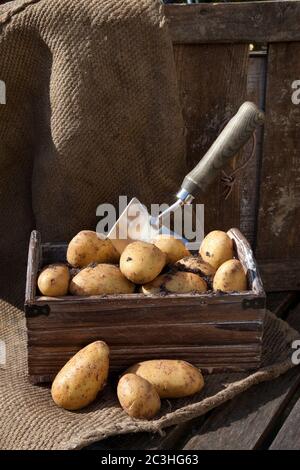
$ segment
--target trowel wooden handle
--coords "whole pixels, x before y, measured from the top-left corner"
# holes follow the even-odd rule
[[[263,123],[264,119],[264,115],[253,102],[244,102],[241,106],[235,116],[231,119],[210,148],[198,164],[185,178],[182,184],[181,188],[188,193],[194,195],[200,190],[204,192],[217,176],[219,172],[237,153],[245,144],[251,136],[258,125]]]

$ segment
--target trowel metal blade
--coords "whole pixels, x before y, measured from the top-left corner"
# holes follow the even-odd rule
[[[148,212],[146,206],[141,203],[137,198],[133,198],[122,213],[117,221],[109,232],[108,236],[119,253],[122,253],[126,246],[133,241],[139,240],[149,242],[153,241],[160,233],[168,234],[171,236],[177,236],[165,226],[158,223],[156,219],[152,217]]]

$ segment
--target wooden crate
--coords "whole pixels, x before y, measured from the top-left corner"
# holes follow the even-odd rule
[[[36,286],[38,272],[41,267],[52,262],[65,261],[67,244],[41,244],[40,234],[36,231],[32,232],[29,249],[25,308],[28,333],[28,358],[29,376],[33,383],[50,381],[68,359],[81,348],[91,342],[100,339],[106,341],[111,349],[111,369],[119,371],[137,361],[153,358],[182,358],[210,372],[229,370],[237,371],[255,369],[261,364],[263,326],[265,311],[265,294],[253,255],[249,244],[237,229],[231,229],[228,233],[234,242],[236,254],[247,271],[249,291],[229,294],[218,293],[146,296],[139,294],[83,297],[66,296],[55,298],[41,296],[37,293]]]

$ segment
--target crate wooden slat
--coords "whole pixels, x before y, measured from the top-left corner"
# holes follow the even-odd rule
[[[66,244],[41,244],[39,232],[33,232],[30,243],[28,266],[25,309],[28,329],[28,359],[29,375],[32,382],[43,382],[51,380],[68,359],[86,344],[99,339],[106,341],[111,349],[111,370],[119,371],[139,360],[154,358],[181,358],[212,372],[223,370],[242,370],[255,369],[260,365],[262,345],[263,324],[265,311],[265,295],[258,271],[249,245],[237,229],[233,229],[228,232],[233,239],[236,247],[236,253],[247,270],[249,291],[241,293],[223,294],[209,293],[205,294],[161,295],[145,296],[141,294],[81,297],[66,296],[58,298],[39,296],[35,289],[39,267],[52,262],[65,261]]]

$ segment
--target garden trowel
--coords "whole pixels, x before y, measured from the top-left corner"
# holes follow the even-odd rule
[[[264,119],[264,115],[253,102],[246,102],[241,105],[238,111],[231,119],[219,135],[214,143],[191,172],[184,179],[180,189],[176,196],[177,200],[172,205],[155,217],[151,216],[148,212],[146,207],[136,198],[132,199],[110,231],[108,235],[117,250],[121,253],[128,244],[135,240],[152,241],[161,233],[171,233],[168,227],[164,222],[173,213],[179,208],[186,204],[191,204],[196,194],[205,192],[210,184],[215,180],[220,171],[237,153],[246,143],[252,135],[258,125],[263,123]]]

